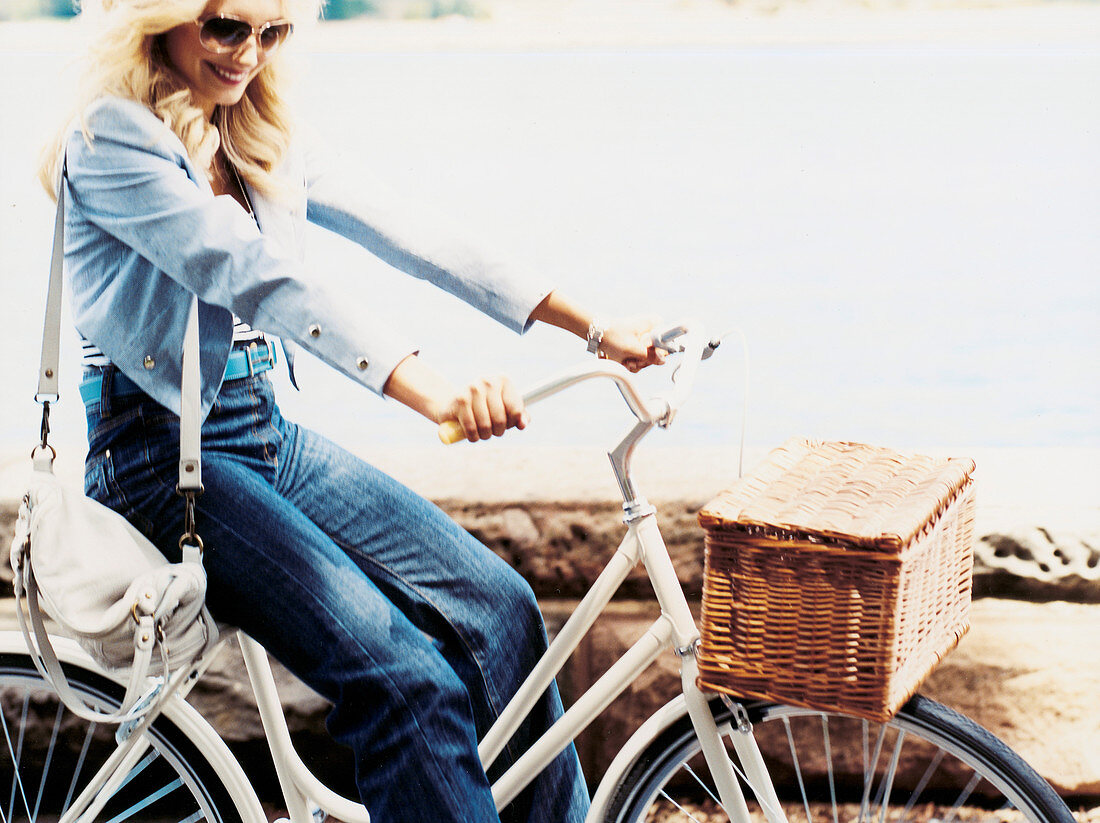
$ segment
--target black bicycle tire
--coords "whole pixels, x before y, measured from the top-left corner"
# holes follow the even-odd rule
[[[1046,823],[1075,823],[1075,819],[1067,806],[1046,780],[1005,744],[985,729],[959,713],[931,699],[916,695],[897,713],[900,720],[946,741],[1010,786],[1027,807],[1028,818]],[[613,794],[604,819],[606,823],[632,823],[644,819],[645,809],[659,776],[668,775],[670,763],[686,760],[685,753],[698,748],[694,728],[686,714],[672,724],[653,740],[626,773]],[[768,713],[789,708],[772,703],[755,702],[744,704],[751,723],[759,723]],[[733,713],[722,701],[711,700],[711,709],[719,725],[730,722]]]
[[[195,785],[201,788],[202,798],[214,813],[214,817],[203,816],[214,823],[242,823],[243,819],[229,791],[213,766],[195,743],[175,723],[163,715],[155,719],[149,732],[161,757],[179,774],[178,768],[184,768]],[[61,664],[71,686],[80,693],[114,706],[119,705],[124,692],[123,687],[99,673],[74,663],[66,662]],[[43,694],[53,692],[43,681],[28,653],[0,653],[0,691],[4,691],[6,684],[17,681],[37,681]],[[67,722],[82,722],[73,715]],[[188,790],[194,793],[194,787],[189,785]],[[7,719],[3,717],[3,722],[7,727]],[[11,732],[5,728],[5,736]],[[201,804],[196,797],[196,806]]]

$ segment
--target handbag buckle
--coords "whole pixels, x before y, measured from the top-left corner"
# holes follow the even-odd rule
[[[184,521],[184,532],[180,537],[178,543],[181,552],[185,552],[185,546],[190,546],[198,550],[201,559],[204,549],[204,544],[195,527],[195,498],[202,493],[202,489],[197,490],[182,490],[177,487],[177,493],[184,497],[185,502]]]
[[[50,430],[49,420],[50,410],[50,401],[46,400],[42,401],[43,411],[40,432],[40,442],[32,450],[31,457],[34,461],[40,450],[43,452],[49,451],[50,455],[50,463],[56,458],[56,450],[48,442],[48,437]]]

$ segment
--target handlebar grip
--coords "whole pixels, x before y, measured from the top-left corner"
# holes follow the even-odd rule
[[[444,445],[451,445],[466,439],[466,435],[464,430],[458,422],[454,420],[449,420],[439,424],[437,431],[439,438]]]

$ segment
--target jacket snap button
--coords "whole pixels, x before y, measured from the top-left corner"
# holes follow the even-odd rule
[[[357,366],[360,371],[363,371],[367,369],[369,365],[369,360],[365,357],[359,357],[356,362]]]
[[[318,338],[321,334],[321,328],[319,324],[313,324],[309,326],[308,331],[309,335],[314,338]]]
[[[150,355],[146,355],[143,361],[143,365],[145,369],[150,370],[155,367],[155,359]]]

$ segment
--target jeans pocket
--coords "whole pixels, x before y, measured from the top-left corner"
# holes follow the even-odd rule
[[[151,538],[154,530],[152,521],[141,512],[131,501],[142,496],[140,489],[133,488],[126,492],[118,481],[115,470],[114,455],[109,449],[101,454],[89,459],[86,464],[85,473],[85,495],[124,516],[130,523],[147,537]]]
[[[90,455],[85,465],[84,486],[84,492],[86,496],[105,505],[109,505],[104,469],[104,455],[93,459]]]

